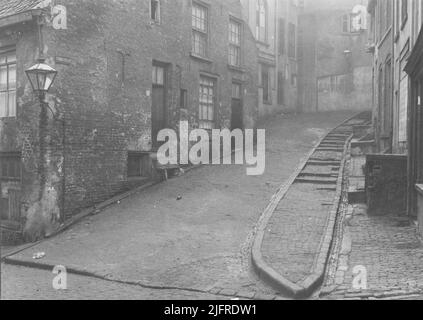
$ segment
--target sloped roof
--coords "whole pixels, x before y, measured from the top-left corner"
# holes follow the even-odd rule
[[[43,0],[0,0],[0,19],[10,16],[28,11],[36,8]]]

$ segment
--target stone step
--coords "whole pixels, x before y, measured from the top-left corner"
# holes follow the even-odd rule
[[[366,194],[365,190],[359,189],[354,188],[356,187],[349,187],[348,194],[348,200],[349,204],[365,204],[367,201]]]
[[[307,162],[308,165],[325,166],[331,166],[340,167],[341,163],[340,161],[326,161],[310,159],[311,160]]]
[[[335,152],[342,152],[345,150],[342,148],[343,149],[339,148],[334,148],[324,147],[320,147],[316,149],[316,151],[320,151]]]
[[[307,172],[303,172],[299,174],[299,177],[320,177],[329,178],[338,177],[338,174],[334,173],[321,173]]]
[[[307,177],[301,178],[301,177],[294,180],[298,183],[303,183],[320,184],[324,185],[328,184],[329,185],[333,185],[337,184],[338,179],[336,178],[332,178],[314,177]]]

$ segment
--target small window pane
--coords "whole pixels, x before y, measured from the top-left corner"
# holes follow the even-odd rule
[[[0,117],[6,117],[8,112],[7,109],[7,93],[3,92],[0,92]]]
[[[16,115],[16,91],[10,91],[9,94],[8,102],[9,112],[9,117],[15,117]]]
[[[8,70],[7,66],[2,66],[4,67],[0,67],[0,90],[7,90],[7,77],[8,79],[7,70]]]
[[[9,66],[9,90],[12,89],[16,89],[16,64]]]
[[[7,56],[7,63],[12,63],[16,62],[16,54],[14,53],[9,53]]]

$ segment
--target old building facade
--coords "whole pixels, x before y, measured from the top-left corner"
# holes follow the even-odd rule
[[[302,1],[286,0],[241,0],[244,18],[248,23],[255,37],[257,46],[259,53],[259,62],[258,75],[260,88],[259,91],[259,112],[261,117],[265,117],[278,112],[288,112],[297,111],[298,71],[298,17],[302,9]]]
[[[371,56],[364,49],[368,39],[368,27],[366,2],[354,0],[330,1],[321,1],[311,0],[305,2],[303,12],[300,17],[300,45],[301,56],[299,84],[300,88],[299,97],[299,109],[305,112],[314,112],[344,109],[364,110],[371,108],[371,80],[372,65]]]
[[[12,228],[22,226],[27,240],[33,240],[50,234],[70,216],[85,208],[154,178],[153,158],[158,146],[156,136],[159,130],[166,128],[178,129],[180,121],[188,121],[191,128],[255,128],[258,115],[257,47],[253,34],[243,19],[242,8],[238,0],[201,1],[147,0],[135,0],[120,2],[105,0],[15,0],[0,2],[0,57],[2,82],[0,112],[1,206],[2,225],[6,220]],[[42,109],[25,75],[25,71],[42,55],[46,57],[46,63],[58,70],[57,79],[46,99],[47,107]]]
[[[373,72],[373,77],[374,81],[373,88],[373,118],[375,133],[376,148],[378,152],[385,153],[391,152],[392,148],[393,120],[393,103],[394,99],[393,92],[394,66],[393,58],[394,48],[393,44],[394,34],[393,26],[394,20],[394,2],[391,0],[385,1],[370,1],[369,8],[372,23],[371,36],[371,49],[374,53]]]
[[[423,41],[421,31],[423,12],[423,2],[406,0],[384,1],[373,0],[369,2],[369,11],[371,15],[374,44],[374,67],[375,71],[374,86],[374,106],[373,110],[375,141],[375,151],[386,155],[387,160],[393,154],[408,157],[408,168],[406,173],[407,195],[405,212],[418,223],[420,233],[423,237],[423,174],[423,156],[422,152],[423,140],[422,129],[421,94]]]

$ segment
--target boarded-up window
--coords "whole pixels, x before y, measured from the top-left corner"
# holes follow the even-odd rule
[[[0,180],[7,181],[20,181],[21,179],[21,157],[20,153],[4,153],[0,154]]]
[[[127,177],[130,178],[146,178],[150,176],[150,157],[148,153],[136,152],[129,152],[128,154],[127,167]]]

